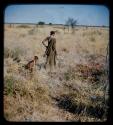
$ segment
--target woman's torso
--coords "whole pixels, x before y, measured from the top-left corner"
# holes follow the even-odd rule
[[[48,44],[47,48],[46,52],[47,50],[47,55],[49,55],[51,51],[56,51],[55,45],[56,41],[57,40],[53,37],[49,37],[47,38],[48,40]]]

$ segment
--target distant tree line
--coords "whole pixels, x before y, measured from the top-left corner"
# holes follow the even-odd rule
[[[36,24],[39,25],[44,25],[47,24],[43,21],[40,21]],[[51,21],[49,24],[50,25],[52,25]]]

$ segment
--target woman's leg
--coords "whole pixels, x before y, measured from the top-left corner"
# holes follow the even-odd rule
[[[47,70],[47,66],[49,63],[49,57],[47,55],[45,66],[46,71]]]

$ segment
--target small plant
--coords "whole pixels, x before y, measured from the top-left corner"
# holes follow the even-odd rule
[[[66,48],[62,48],[62,52],[63,51],[68,53],[69,52]]]
[[[64,79],[67,81],[74,79],[75,79],[75,70],[70,67],[67,71],[67,72],[64,73]]]
[[[67,72],[65,73],[64,74],[64,78],[66,81],[70,80],[70,76],[68,72]]]
[[[6,75],[4,83],[4,94],[9,95],[13,96],[11,95],[13,95],[13,91],[14,87],[13,89],[15,80],[13,76],[12,76],[7,77]]]
[[[9,48],[5,47],[4,50],[4,58],[12,57],[11,56],[11,50]]]

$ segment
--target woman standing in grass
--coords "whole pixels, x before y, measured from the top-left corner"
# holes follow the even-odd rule
[[[45,54],[46,56],[46,66],[45,64],[46,68],[46,70],[48,65],[50,69],[50,72],[55,68],[56,64],[56,59],[57,53],[56,48],[56,44],[55,31],[51,31],[50,34],[50,36],[46,37],[42,42],[42,43],[46,48]],[[45,44],[46,41],[48,41],[48,45]]]

